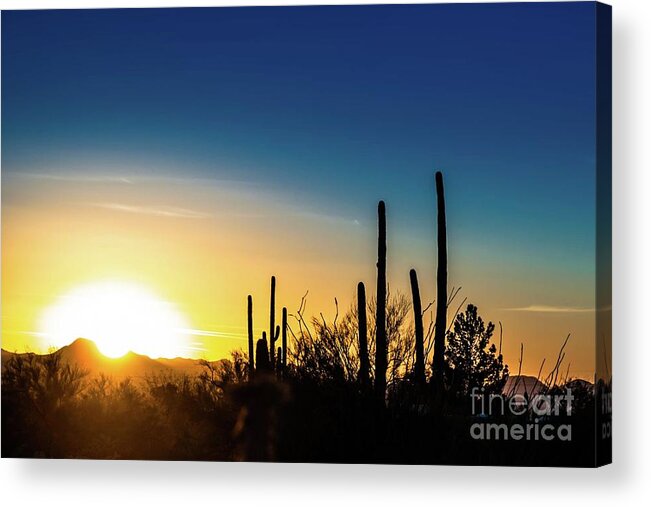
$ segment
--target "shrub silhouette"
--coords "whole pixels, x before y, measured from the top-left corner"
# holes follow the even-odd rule
[[[294,334],[293,346],[289,351],[297,374],[321,382],[335,381],[352,383],[358,380],[364,354],[360,354],[359,328],[359,303],[352,304],[348,311],[341,317],[337,311],[333,320],[328,322],[322,314],[313,318],[307,323],[300,309],[296,316],[300,328]],[[387,353],[386,382],[389,388],[410,374],[413,364],[413,324],[408,320],[411,307],[408,297],[401,293],[392,294],[388,291],[385,306],[385,326]],[[377,304],[374,297],[366,306],[368,340],[367,340],[369,368],[368,374],[371,380],[375,379],[376,371],[375,359],[377,328]]]
[[[60,352],[39,356],[33,354],[15,355],[6,362],[2,376],[2,402],[3,456],[6,448],[11,450],[10,455],[33,457],[64,457],[67,450],[73,447],[75,436],[75,428],[70,423],[76,409],[79,395],[84,389],[83,380],[87,372],[75,366],[63,362]]]

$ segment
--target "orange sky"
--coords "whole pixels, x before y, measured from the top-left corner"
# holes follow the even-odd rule
[[[268,328],[269,278],[273,273],[278,278],[277,305],[296,310],[304,293],[309,290],[307,314],[334,315],[334,296],[345,310],[351,302],[358,281],[364,281],[371,293],[375,282],[375,208],[371,202],[367,216],[350,221],[286,203],[292,200],[278,191],[243,182],[164,178],[56,177],[34,174],[12,176],[3,180],[2,279],[2,348],[45,352],[52,343],[39,327],[43,312],[67,292],[81,286],[108,280],[140,284],[176,307],[190,325],[186,344],[177,355],[214,359],[226,356],[234,348],[246,348],[246,295],[253,294],[256,335]],[[594,313],[587,306],[557,308],[551,305],[521,305],[520,301],[577,300],[591,282],[586,279],[583,287],[566,280],[562,270],[544,272],[512,259],[474,260],[473,253],[478,246],[457,239],[453,229],[450,233],[450,285],[463,287],[461,295],[478,306],[482,317],[504,323],[504,354],[513,371],[517,371],[520,342],[524,342],[525,358],[522,372],[535,375],[544,356],[552,364],[567,333],[573,333],[566,351],[572,375],[590,378],[594,369],[593,359]],[[405,239],[402,231],[391,228],[391,203],[388,203],[389,251],[388,264],[390,288],[408,293],[408,268],[417,268],[424,302],[434,299],[435,236]]]

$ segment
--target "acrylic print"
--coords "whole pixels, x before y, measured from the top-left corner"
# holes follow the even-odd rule
[[[2,12],[2,457],[112,459],[427,464],[594,466],[610,462],[610,7],[588,2],[580,3],[10,11]]]

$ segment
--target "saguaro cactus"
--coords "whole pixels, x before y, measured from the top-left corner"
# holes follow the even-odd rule
[[[359,356],[360,363],[359,370],[359,381],[361,385],[365,387],[368,386],[369,378],[369,359],[368,348],[367,325],[366,298],[365,287],[363,282],[359,282],[357,289],[358,324]]]
[[[282,370],[285,371],[287,364],[287,308],[283,306],[282,313],[282,332],[281,330],[282,336],[282,360],[281,362],[282,366]]]
[[[387,349],[386,318],[386,257],[387,253],[386,238],[386,214],[384,201],[380,201],[378,205],[378,251],[377,274],[376,329],[375,387],[375,391],[379,400],[384,403],[386,391]]]
[[[257,341],[256,348],[256,358],[255,362],[257,367],[257,372],[269,371],[271,367],[269,360],[269,354],[267,340],[266,336],[266,332],[262,332],[262,338]]]
[[[275,345],[278,340],[280,336],[280,325],[276,325],[274,334],[273,335],[270,346],[275,349]],[[271,356],[273,361],[271,364],[274,369],[278,367],[280,357],[279,357],[275,354]]]
[[[410,273],[410,279],[413,305],[414,315],[415,339],[415,356],[414,375],[416,384],[423,385],[425,381],[424,358],[424,336],[422,310],[417,274],[415,270],[411,268]]]
[[[442,173],[438,170],[435,176],[437,200],[437,233],[438,255],[437,278],[437,290],[435,328],[434,350],[433,367],[436,380],[439,385],[442,384],[444,367],[445,343],[445,339],[447,316],[447,274],[448,270],[447,265],[447,242],[446,219],[445,201],[443,179]]]
[[[275,364],[274,356],[275,348],[275,338],[276,338],[274,334],[275,330],[275,297],[276,281],[275,276],[271,276],[271,285],[270,308],[270,326],[269,331],[270,345],[269,349],[270,355],[270,363],[273,367]]]
[[[254,356],[254,349],[253,326],[253,304],[252,297],[250,294],[248,297],[247,319],[248,329],[248,338],[249,374],[249,378],[252,379],[255,373]]]

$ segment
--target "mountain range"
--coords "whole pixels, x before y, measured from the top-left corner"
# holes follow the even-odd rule
[[[198,375],[203,369],[200,360],[179,357],[170,359],[166,358],[153,359],[148,356],[130,352],[119,358],[110,358],[102,354],[94,342],[83,338],[78,338],[70,344],[58,349],[50,354],[59,354],[64,362],[77,365],[91,374],[103,373],[116,378],[132,377],[133,378],[144,377],[162,374],[179,374]],[[17,354],[1,349],[1,356],[2,370],[4,371],[6,361]],[[216,365],[225,360],[211,362]]]
[[[79,338],[69,344],[51,353],[60,354],[65,362],[77,365],[81,368],[87,370],[92,375],[102,373],[118,379],[127,377],[136,378],[143,378],[162,374],[195,376],[201,373],[204,369],[200,360],[180,357],[172,358],[160,358],[154,359],[148,356],[130,352],[119,358],[110,358],[102,354],[94,342],[83,338]],[[533,396],[542,390],[543,384],[533,376],[521,375],[509,376],[502,392],[510,395],[517,394]],[[1,349],[2,372],[7,361],[17,354]],[[576,379],[571,382],[580,383],[583,387],[592,385],[588,381]],[[227,360],[223,359],[210,362],[214,367]]]

